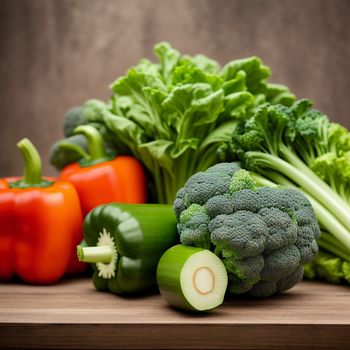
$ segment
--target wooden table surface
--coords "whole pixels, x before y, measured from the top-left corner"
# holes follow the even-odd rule
[[[345,349],[349,348],[350,320],[350,289],[346,286],[336,286],[323,283],[304,281],[286,293],[265,299],[233,298],[226,301],[221,307],[207,314],[192,314],[180,312],[168,306],[159,295],[150,295],[139,297],[127,298],[95,291],[89,278],[66,279],[58,285],[41,287],[19,284],[0,284],[0,348],[4,348],[103,349],[117,348],[128,349],[134,348],[157,349],[231,349],[242,348],[247,349],[310,348]]]

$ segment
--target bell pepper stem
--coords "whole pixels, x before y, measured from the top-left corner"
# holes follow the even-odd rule
[[[82,262],[95,263],[101,262],[102,263],[106,263],[106,264],[110,263],[112,259],[114,254],[113,249],[109,246],[84,247],[79,245],[78,247],[77,245],[77,252],[78,260]]]
[[[24,183],[33,185],[42,183],[42,168],[41,159],[39,154],[35,147],[29,139],[25,138],[18,142],[17,146],[21,153],[24,163],[24,168],[23,181]]]
[[[89,125],[81,125],[74,129],[74,134],[82,134],[86,137],[91,161],[96,161],[100,159],[105,158],[108,156],[105,150],[103,137],[97,129]]]

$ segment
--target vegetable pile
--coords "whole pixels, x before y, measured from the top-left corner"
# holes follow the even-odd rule
[[[246,170],[241,169],[237,163],[221,163],[210,168],[204,172],[200,172],[192,176],[178,193],[174,203],[174,207],[178,220],[178,227],[181,243],[187,245],[210,249],[221,258],[229,274],[229,282],[228,291],[234,294],[247,293],[252,296],[265,297],[290,288],[303,278],[303,264],[310,262],[314,259],[318,251],[316,240],[319,236],[320,232],[316,217],[309,201],[301,192],[294,189],[283,187],[257,187],[253,179]]]
[[[136,293],[155,285],[156,277],[160,291],[170,304],[192,310],[207,310],[222,303],[227,283],[225,269],[228,275],[228,292],[235,294],[245,293],[255,296],[267,296],[291,288],[305,275],[310,278],[320,277],[332,282],[350,282],[350,132],[313,107],[310,100],[297,100],[286,86],[269,83],[270,69],[257,57],[231,61],[222,67],[215,61],[203,55],[190,56],[181,54],[167,43],[160,43],[153,48],[159,62],[143,59],[110,85],[112,93],[108,101],[91,99],[67,112],[63,126],[65,138],[52,146],[50,159],[52,164],[65,175],[75,161],[74,174],[88,163],[95,172],[95,166],[103,167],[102,160],[108,163],[110,155],[125,155],[142,164],[148,181],[148,201],[168,205],[163,218],[151,204],[125,206],[117,204],[94,205],[110,201],[96,199],[83,213],[90,211],[85,220],[84,243],[77,250],[81,260],[93,263],[95,288],[116,293]],[[100,135],[97,151],[87,130],[94,130],[94,135]],[[182,245],[175,245],[176,219]],[[110,199],[113,191],[102,190],[99,196],[107,193]],[[124,227],[123,219],[134,224]],[[221,276],[215,285],[213,276]],[[168,212],[173,204],[175,213]],[[142,184],[142,196],[147,191]]]
[[[64,128],[66,139],[55,144],[51,153],[51,162],[59,169],[82,156],[78,152],[74,153],[74,146],[69,149],[60,147],[61,143],[68,143],[86,146],[81,139],[74,135],[73,130],[79,125],[88,124],[98,128],[106,140],[106,147],[121,152],[130,152],[142,162],[152,176],[155,189],[155,200],[159,203],[172,203],[178,191],[190,176],[197,172],[205,170],[220,161],[218,150],[224,141],[229,141],[239,119],[246,118],[260,105],[265,102],[289,105],[296,99],[285,86],[267,83],[271,71],[256,57],[232,61],[221,68],[217,62],[202,55],[192,57],[181,54],[166,43],[160,43],[153,49],[160,63],[154,63],[146,59],[141,60],[138,65],[130,69],[125,76],[119,78],[111,84],[112,96],[107,103],[96,100],[89,100],[80,107],[75,107],[67,113],[64,124]]]

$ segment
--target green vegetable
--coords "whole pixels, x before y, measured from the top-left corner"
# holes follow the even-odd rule
[[[305,274],[304,272],[304,276],[310,279],[314,279],[317,277],[325,280],[331,283],[338,283],[345,282],[350,283],[350,259],[345,260],[338,256],[330,253],[321,248],[315,260],[309,263],[304,266]],[[322,238],[323,232],[321,236]]]
[[[228,279],[225,267],[218,257],[208,250],[180,245],[176,245],[165,252],[158,263],[157,272],[157,281],[160,292],[163,298],[171,305],[183,309],[194,311],[203,311],[212,309],[222,304],[226,291]]]
[[[143,58],[139,64],[129,70],[125,76],[119,78],[111,84],[112,96],[108,104],[95,100],[88,100],[79,111],[72,110],[66,117],[65,130],[72,130],[77,124],[87,124],[94,123],[104,128],[103,133],[106,143],[120,152],[120,147],[124,146],[145,165],[154,181],[156,196],[159,203],[172,203],[178,190],[192,174],[202,171],[219,162],[222,142],[229,142],[232,133],[237,126],[238,120],[246,118],[260,105],[265,102],[290,104],[296,99],[285,86],[267,83],[271,71],[258,57],[252,57],[229,62],[221,69],[218,63],[202,55],[192,57],[183,55],[166,43],[160,43],[153,49],[160,63],[155,63]]]
[[[181,244],[213,250],[223,262],[229,274],[229,292],[236,294],[245,293],[255,296],[268,296],[288,289],[294,286],[303,276],[303,264],[312,261],[318,251],[316,240],[320,233],[315,214],[309,201],[302,193],[294,189],[280,186],[275,188],[265,187],[257,187],[253,179],[246,170],[239,169],[239,163],[221,163],[210,168],[205,172],[200,172],[189,178],[184,187],[178,191],[174,206],[178,221],[178,228]]]
[[[71,136],[74,134],[74,130],[77,126],[81,125],[84,121],[84,110],[83,106],[77,106],[68,110],[65,115],[64,120],[63,130],[64,134],[66,137]]]
[[[84,238],[86,245],[77,247],[78,260],[92,263],[94,271],[93,278],[94,287],[99,290],[106,290],[118,294],[141,292],[156,286],[156,271],[158,260],[165,251],[177,242],[176,220],[171,206],[158,204],[113,204],[100,205],[92,210],[86,217],[84,221]]]
[[[82,135],[74,135],[58,141],[54,144],[52,146],[49,152],[49,159],[51,164],[55,166],[57,170],[62,170],[66,166],[72,163],[77,161],[83,157],[81,150],[86,152],[88,147],[87,148],[87,143],[86,138]]]
[[[349,160],[350,138],[350,133],[338,124],[331,123],[327,117],[319,111],[311,109],[312,103],[308,100],[301,100],[296,102],[290,107],[279,105],[267,105],[260,106],[256,113],[250,118],[241,122],[240,126],[234,131],[231,142],[222,146],[232,154],[227,160],[239,159],[244,167],[275,183],[296,188],[305,193],[312,204],[322,228],[329,232],[331,239],[325,249],[329,252],[340,243],[345,254],[350,255],[350,233],[349,174],[350,164]]]
[[[63,128],[65,138],[56,142],[51,148],[49,154],[50,163],[58,170],[62,170],[66,166],[83,158],[89,157],[87,153],[88,149],[86,138],[82,135],[75,135],[74,130],[81,125],[89,125],[97,129],[104,139],[105,147],[107,153],[116,153],[116,149],[119,154],[130,154],[129,148],[118,140],[112,132],[108,129],[104,123],[103,114],[108,106],[104,102],[94,99],[89,99],[81,106],[72,108],[65,113]]]

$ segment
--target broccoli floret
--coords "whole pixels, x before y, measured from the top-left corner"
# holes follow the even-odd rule
[[[237,169],[238,163],[224,163],[213,167],[207,171],[193,175],[178,193],[174,206],[178,219],[178,230],[180,234],[180,239],[183,244],[195,246],[213,250],[223,262],[229,274],[229,292],[236,294],[245,293],[257,297],[267,296],[293,287],[303,276],[303,264],[312,261],[318,251],[316,240],[321,235],[315,214],[308,199],[299,191],[281,186],[273,188],[267,187],[261,187],[257,188],[254,181],[247,171]]]
[[[211,198],[217,195],[228,194],[232,176],[232,175],[240,169],[239,163],[220,163],[213,166],[204,172],[199,172],[190,177],[187,181],[183,189],[180,189],[177,194],[174,204],[174,209],[178,219],[181,212],[187,208],[193,203],[203,205]]]
[[[185,245],[195,245],[203,248],[210,249],[210,234],[208,229],[208,225],[210,221],[210,218],[207,213],[206,209],[198,204],[193,204],[181,213],[179,222],[177,226],[179,232],[182,232],[181,238],[181,242]]]
[[[84,110],[82,106],[77,106],[70,109],[65,113],[64,120],[63,128],[64,136],[67,137],[72,136],[74,133],[74,129],[82,123]]]
[[[241,170],[236,172],[232,174],[232,178],[229,189],[229,192],[232,193],[242,190],[247,189],[253,190],[256,188],[256,184],[252,177],[248,176],[249,174],[246,170],[242,169]]]

